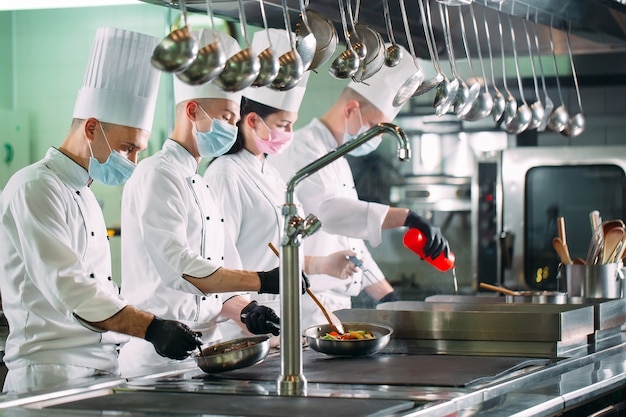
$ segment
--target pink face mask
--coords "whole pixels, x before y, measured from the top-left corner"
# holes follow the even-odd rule
[[[261,117],[259,118],[269,131],[269,139],[263,139],[255,132],[255,142],[258,150],[263,153],[272,155],[274,154],[278,154],[284,150],[291,142],[293,138],[293,132],[270,129]]]

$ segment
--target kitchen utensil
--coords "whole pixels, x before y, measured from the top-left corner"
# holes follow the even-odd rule
[[[564,217],[560,216],[557,219],[557,226],[560,242],[562,246],[563,251],[565,255],[562,259],[562,263],[565,258],[567,264],[572,263],[571,256],[570,257],[567,241],[566,230],[565,225],[565,221]]]
[[[526,19],[522,19],[526,39],[529,52],[529,57],[533,79],[533,85],[535,93],[535,101],[530,106],[532,117],[527,129],[531,130],[539,127],[545,115],[545,110],[542,102],[540,96],[537,77],[534,63],[534,59],[532,49],[532,45],[526,21],[529,20],[529,15],[530,7],[527,7],[527,14]]]
[[[361,61],[361,65],[359,69],[351,78],[356,82],[361,82],[369,78],[381,69],[384,64],[385,54],[384,42],[379,34],[369,27],[362,24],[356,23],[355,28],[356,33],[362,44],[367,52],[365,56]]]
[[[567,246],[560,237],[554,237],[552,243],[553,243],[553,247],[559,256],[561,264],[572,264],[573,262],[571,259]]]
[[[384,62],[386,66],[393,67],[397,65],[400,61],[402,57],[402,51],[396,42],[393,32],[392,24],[389,9],[388,0],[383,0],[383,6],[384,16],[388,39],[391,44],[385,50],[385,58]]]
[[[509,289],[481,282],[478,287],[488,290],[501,293],[505,295],[517,295],[517,292]]]
[[[330,75],[339,79],[351,78],[359,69],[361,59],[358,54],[354,49],[350,40],[345,14],[344,6],[342,0],[338,0],[339,8],[344,36],[346,42],[347,48],[340,54],[335,59],[330,65],[329,70]]]
[[[291,46],[290,50],[279,57],[279,71],[274,80],[270,83],[269,87],[279,91],[285,91],[294,87],[300,80],[304,73],[304,66],[301,57],[297,51],[294,36],[291,30],[288,5],[286,0],[282,0],[282,4],[285,27],[289,41]]]
[[[197,364],[204,372],[211,373],[219,373],[247,367],[254,365],[264,360],[269,353],[270,347],[270,337],[266,335],[247,337],[239,338],[205,347],[201,351],[194,354],[194,358]]]
[[[193,62],[187,68],[180,72],[176,73],[177,78],[186,83],[192,85],[200,85],[211,81],[217,77],[224,68],[227,58],[224,51],[221,46],[219,38],[215,33],[214,20],[210,0],[206,0],[207,14],[209,18],[213,35],[215,40],[200,48]],[[199,39],[203,39],[202,35]]]
[[[423,260],[430,264],[441,272],[445,272],[454,268],[455,256],[451,251],[448,251],[447,257],[445,252],[440,253],[437,257],[433,258],[424,254],[424,248],[428,240],[421,231],[415,228],[410,228],[404,233],[403,241],[403,245],[415,253]]]
[[[298,37],[304,37],[307,30],[311,30],[316,40],[316,49],[312,61],[309,66],[309,70],[313,71],[320,66],[327,62],[331,58],[335,51],[338,43],[338,35],[332,22],[327,18],[318,12],[308,9],[308,0],[305,4],[307,7],[305,13],[308,20],[308,26],[305,26],[301,19],[297,22],[295,32]]]
[[[541,56],[541,52],[537,33],[536,28],[538,17],[538,10],[536,9],[534,21],[532,28],[534,37],[534,41],[537,53],[542,83],[542,88],[544,95],[544,116],[541,121],[538,127],[537,126],[537,131],[541,132],[545,130],[550,116],[554,108],[554,104],[548,95],[547,90],[544,71],[543,64]]]
[[[592,237],[587,256],[586,264],[590,265],[598,263],[600,254],[604,243],[604,232],[602,226],[602,220],[598,211],[594,209],[589,215],[590,222],[592,234]]]
[[[567,41],[568,53],[571,66],[579,109],[580,112],[570,118],[563,132],[570,137],[574,137],[579,135],[585,130],[585,118],[583,110],[578,80],[574,63],[572,54],[570,37],[571,27],[571,23],[568,27],[567,36]]]
[[[482,52],[480,43],[480,39],[477,22],[474,10],[473,3],[469,5],[474,31],[476,44],[480,65],[483,82],[482,90],[477,98],[467,112],[463,115],[463,119],[471,121],[479,120],[488,116],[493,111],[494,103],[493,96],[489,93],[488,83],[482,56]]]
[[[459,6],[458,8],[457,8],[463,44],[467,59],[473,79],[475,80],[469,88],[469,95],[470,97],[463,107],[457,111],[457,117],[458,117],[464,120],[475,120],[475,110],[478,100],[482,96],[481,92],[482,88],[480,83],[476,79],[475,73],[470,54],[462,10]],[[490,95],[487,91],[488,98],[491,99]],[[471,110],[473,114],[469,114]]]
[[[175,29],[157,45],[152,54],[151,61],[153,66],[162,71],[175,73],[183,70],[192,64],[198,52],[198,47],[196,39],[193,36],[187,22],[187,12],[184,0],[180,0],[179,3],[183,24],[182,28]]]
[[[615,219],[613,220],[609,220],[605,221],[602,223],[603,233],[606,234],[610,230],[613,228],[618,227],[625,227],[625,226],[624,222],[620,219]]]
[[[506,129],[509,133],[518,134],[524,131],[529,125],[532,119],[532,112],[525,99],[523,90],[521,74],[520,74],[515,33],[511,17],[507,13],[507,17],[510,29],[511,37],[511,42],[514,55],[514,60],[516,72],[518,88],[522,105],[518,105],[516,113],[510,123],[506,124]]]
[[[602,256],[602,263],[605,264],[615,262],[614,257],[618,254],[619,246],[624,238],[625,234],[625,231],[623,227],[610,229],[604,236],[604,242]]]
[[[499,32],[500,38],[502,61],[502,73],[503,83],[504,89],[506,93],[505,101],[505,105],[502,117],[502,124],[505,126],[509,125],[515,116],[517,112],[517,102],[515,98],[510,91],[507,84],[504,45],[504,41],[503,28],[501,18],[501,11],[497,11],[497,15]]]
[[[247,23],[243,4],[243,0],[238,0],[240,23],[246,44],[246,48],[238,52],[227,60],[224,69],[213,82],[220,88],[225,91],[231,92],[243,90],[254,82],[260,73],[261,66],[259,58],[251,49],[247,29]]]
[[[336,332],[340,334],[344,334],[345,330],[343,325],[339,318],[333,313],[327,309],[310,288],[306,288],[306,292],[320,309],[330,325],[331,325]],[[268,246],[277,257],[280,257],[279,252],[273,243],[269,242]]]
[[[517,291],[515,295],[506,295],[504,300],[508,303],[522,303],[545,304],[566,304],[567,302],[568,294],[564,292],[554,291]]]
[[[268,38],[268,47],[259,53],[260,70],[258,75],[251,85],[255,87],[261,87],[270,84],[277,77],[279,70],[279,59],[273,47],[267,23],[266,15],[265,11],[264,0],[259,0],[260,8],[263,22],[263,26]]]
[[[352,45],[355,51],[358,55],[360,59],[359,64],[360,70],[364,64],[364,60],[367,54],[367,48],[364,43],[360,39],[356,30],[354,16],[352,12],[351,0],[346,0],[346,5],[348,20],[350,24],[350,32],[349,36],[352,41],[353,39]]]
[[[305,71],[309,69],[315,55],[317,47],[317,41],[309,24],[305,6],[303,0],[299,0],[300,9],[299,24],[307,30],[301,31],[296,31],[296,50],[302,61],[303,70]]]
[[[383,349],[388,343],[393,332],[391,327],[379,324],[364,323],[358,322],[346,322],[344,325],[346,331],[357,331],[361,330],[370,332],[374,335],[374,339],[329,340],[322,339],[326,334],[333,331],[333,326],[326,324],[307,328],[303,333],[307,343],[312,349],[325,354],[336,356],[361,356],[372,355]]]
[[[430,57],[436,72],[435,76],[431,79],[426,81],[424,79],[413,95],[418,96],[427,92],[439,86],[443,82],[449,82],[441,70],[439,63],[439,58],[434,45],[434,37],[430,23],[430,13],[426,13],[424,5],[424,0],[418,0],[420,11],[422,25]]]
[[[550,45],[552,50],[552,58],[555,71],[555,78],[557,85],[557,90],[561,104],[553,110],[549,118],[547,126],[548,129],[554,132],[562,132],[569,121],[569,116],[566,107],[565,107],[561,89],[555,52],[552,33],[553,29],[551,19],[551,24],[549,30]]]
[[[407,17],[406,8],[404,0],[399,0],[400,6],[405,33],[410,54],[414,64],[416,72],[408,78],[398,90],[392,102],[393,106],[401,106],[412,97],[424,79],[424,73],[417,60],[413,43],[409,22]]]
[[[368,279],[367,280],[369,284],[374,284],[379,281],[376,278],[369,269],[365,267],[362,261],[355,256],[347,256],[347,260],[348,259],[363,272],[363,276]]]
[[[495,91],[495,95],[492,95],[494,103],[491,113],[494,122],[499,122],[503,115],[505,108],[506,101],[504,96],[497,86],[495,79],[495,73],[493,61],[493,55],[490,36],[490,30],[487,17],[485,13],[485,8],[483,8],[483,18],[485,29],[488,50],[490,62],[491,76],[492,85]],[[485,0],[485,7],[487,3],[487,0]]]

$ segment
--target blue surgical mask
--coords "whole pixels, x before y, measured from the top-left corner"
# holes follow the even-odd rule
[[[211,121],[211,126],[209,132],[199,132],[196,127],[196,132],[195,136],[199,153],[202,157],[216,157],[224,154],[232,147],[236,140],[238,131],[237,127],[219,119],[212,118],[199,106],[198,106],[202,111]]]
[[[363,144],[349,152],[349,155],[357,157],[363,156],[375,151],[382,141],[382,137],[380,135],[376,137],[369,140]],[[360,109],[358,109],[359,120],[360,122],[360,127],[358,131],[354,134],[350,134],[348,130],[348,118],[345,119],[345,127],[343,137],[343,143],[346,143],[354,139],[361,134],[368,130],[367,126],[363,124],[362,117]]]
[[[91,154],[88,171],[89,174],[92,179],[106,185],[116,186],[126,182],[133,172],[136,166],[133,162],[122,156],[119,152],[112,150],[101,123],[99,123],[103,135],[108,146],[111,151],[107,159],[104,163],[100,163],[93,155],[91,144],[88,142]]]

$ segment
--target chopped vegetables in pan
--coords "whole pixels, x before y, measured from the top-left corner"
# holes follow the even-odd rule
[[[375,337],[370,331],[362,330],[354,330],[346,332],[342,335],[335,331],[330,332],[321,337],[321,339],[326,340],[362,340],[375,339]]]

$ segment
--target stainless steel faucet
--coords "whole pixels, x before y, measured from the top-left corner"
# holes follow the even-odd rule
[[[398,158],[403,161],[411,158],[411,151],[409,142],[404,131],[394,124],[388,123],[380,123],[350,141],[332,150],[327,154],[312,162],[295,173],[288,183],[286,193],[286,202],[282,209],[282,213],[284,217],[284,230],[281,242],[280,254],[281,264],[280,272],[281,330],[280,338],[281,374],[277,381],[277,390],[279,395],[296,396],[306,395],[307,383],[302,371],[302,352],[301,305],[302,285],[299,249],[302,238],[313,234],[321,227],[321,223],[314,215],[310,215],[304,220],[298,216],[296,207],[293,201],[295,187],[300,181],[346,154],[371,139],[383,133],[389,133],[398,139]]]

